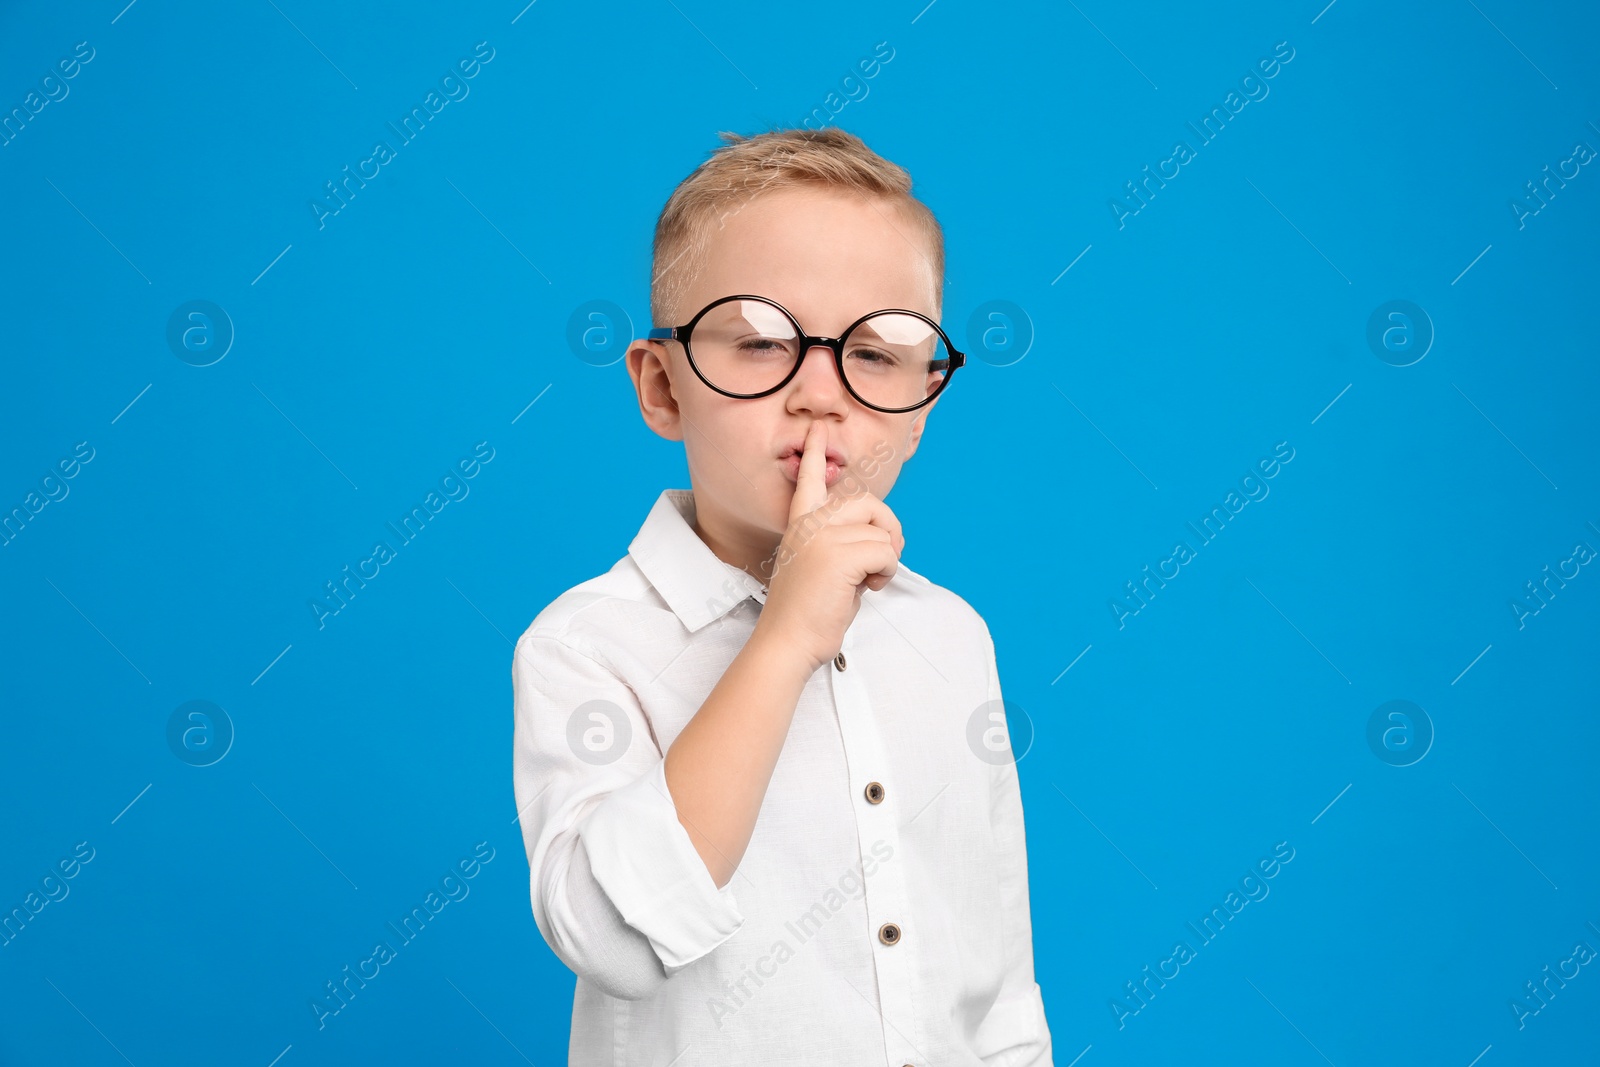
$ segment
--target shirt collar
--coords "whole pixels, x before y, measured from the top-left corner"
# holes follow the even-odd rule
[[[654,588],[691,633],[715,621],[752,596],[764,604],[767,590],[753,575],[718,558],[692,528],[695,507],[692,490],[666,489],[661,493],[629,547],[629,554]]]

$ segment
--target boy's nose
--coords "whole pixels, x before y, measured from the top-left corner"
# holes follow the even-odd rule
[[[832,349],[825,345],[818,344],[812,346],[802,354],[802,364],[796,375],[796,381],[810,374],[819,374],[843,387]],[[819,371],[815,367],[816,362],[824,365]]]
[[[811,400],[818,404],[825,404],[831,408],[843,407],[848,401],[849,395],[842,380],[831,348],[820,344],[812,346],[802,353],[801,365],[790,385],[790,391],[797,394],[800,399]]]

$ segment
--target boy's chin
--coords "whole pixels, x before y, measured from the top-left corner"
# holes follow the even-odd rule
[[[793,496],[793,486],[785,482],[777,492],[768,495],[758,508],[753,509],[750,522],[761,530],[775,537],[780,537],[787,531],[789,512]]]
[[[769,535],[775,540],[781,538],[789,527],[789,514],[796,486],[779,474],[772,480],[752,479],[759,487],[754,487],[741,480],[737,486],[729,486],[727,496],[718,495],[724,511],[735,522],[752,532],[758,531]]]
[[[766,486],[760,491],[752,491],[749,486],[743,484],[728,496],[722,497],[722,509],[731,522],[750,531],[762,531],[778,538],[786,531],[794,487],[786,482],[775,486]]]

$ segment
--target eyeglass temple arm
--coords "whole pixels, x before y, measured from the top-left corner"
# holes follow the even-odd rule
[[[655,327],[650,330],[648,334],[648,339],[659,340],[677,339],[678,327]]]

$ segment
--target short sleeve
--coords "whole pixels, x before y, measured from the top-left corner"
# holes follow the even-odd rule
[[[530,895],[535,919],[548,944],[570,968],[604,988],[640,995],[715,949],[744,923],[730,885],[718,888],[682,825],[665,781],[665,762],[636,694],[598,652],[575,634],[530,628],[516,644],[512,673],[514,696],[514,792],[530,867]],[[655,957],[644,961],[622,941],[642,935]],[[606,916],[618,916],[633,934],[608,927]],[[581,845],[583,863],[572,862]]]

